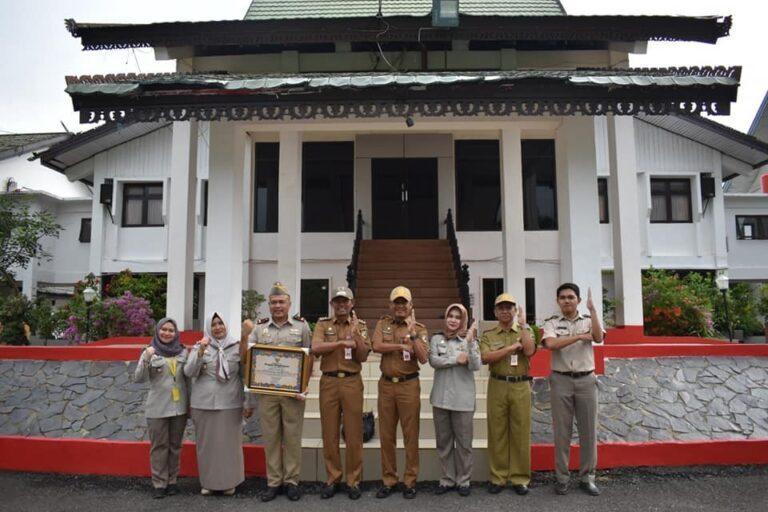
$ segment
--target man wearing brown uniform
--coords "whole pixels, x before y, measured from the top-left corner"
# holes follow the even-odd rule
[[[353,293],[347,287],[339,287],[332,292],[331,303],[334,316],[319,319],[315,327],[312,340],[312,353],[321,358],[321,373],[319,398],[324,457],[327,475],[326,485],[321,492],[321,498],[328,499],[335,495],[343,474],[340,457],[339,440],[340,423],[343,419],[346,449],[346,481],[349,499],[357,500],[361,495],[359,488],[362,472],[363,431],[362,426],[363,393],[364,389],[361,375],[362,363],[366,361],[370,348],[366,324],[357,318],[354,312]]]
[[[382,374],[378,387],[378,407],[383,485],[376,494],[377,498],[385,498],[391,495],[398,480],[396,461],[396,428],[399,420],[403,434],[405,449],[404,498],[411,499],[416,496],[416,486],[419,464],[418,439],[419,435],[420,403],[419,365],[428,362],[427,330],[424,325],[414,320],[411,291],[400,285],[390,293],[390,305],[391,315],[384,316],[377,322],[372,340],[374,351],[382,354],[380,367]]]

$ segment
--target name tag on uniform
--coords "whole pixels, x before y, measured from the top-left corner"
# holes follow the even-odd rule
[[[402,352],[402,356],[404,361],[410,361],[411,359],[411,354],[407,350],[403,350]]]
[[[180,390],[179,388],[174,386],[171,390],[172,400],[174,402],[179,402],[180,400]]]
[[[269,334],[269,330],[268,328],[264,328],[262,331],[262,335],[265,336],[267,336]]]
[[[345,346],[344,354],[344,358],[347,360],[351,360],[352,358],[352,348],[346,347]]]
[[[518,364],[518,355],[516,354],[510,354],[509,358],[509,362],[510,366],[517,366]]]

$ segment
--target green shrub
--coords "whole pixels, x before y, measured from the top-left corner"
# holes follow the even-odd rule
[[[106,295],[110,297],[122,297],[126,292],[130,292],[133,296],[145,299],[149,302],[153,317],[157,320],[166,316],[167,286],[167,276],[148,274],[134,274],[130,269],[126,269],[111,277],[104,287]]]
[[[759,305],[758,300],[749,284],[740,282],[730,285],[727,294],[728,314],[733,330],[743,330],[746,336],[762,333],[763,326],[760,320]],[[716,328],[719,332],[727,334],[728,330],[722,293],[715,289],[712,293],[714,308],[713,320]]]
[[[29,341],[25,327],[31,323],[31,317],[32,305],[28,299],[22,294],[16,294],[5,299],[0,306],[0,323],[3,327],[0,331],[0,343],[11,345],[29,345]]]
[[[713,332],[711,320],[711,294],[707,292],[706,278],[696,273],[689,274],[683,278],[672,272],[653,268],[644,272],[642,277],[643,291],[643,307],[645,334],[650,335],[696,336],[711,336]]]
[[[243,290],[242,294],[241,313],[241,321],[248,319],[255,322],[258,317],[258,310],[260,305],[265,301],[265,297],[261,294],[254,290]]]

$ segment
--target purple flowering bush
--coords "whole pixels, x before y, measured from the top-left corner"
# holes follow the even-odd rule
[[[151,334],[154,323],[152,317],[152,311],[148,300],[135,296],[127,290],[122,296],[103,300],[95,300],[90,307],[90,327],[88,323],[88,312],[87,307],[81,295],[76,295],[65,308],[66,324],[62,337],[76,343],[120,336],[143,336]]]

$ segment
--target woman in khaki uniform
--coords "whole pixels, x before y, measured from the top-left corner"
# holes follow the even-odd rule
[[[182,442],[187,420],[188,406],[188,389],[183,370],[187,357],[187,350],[180,344],[180,337],[176,322],[169,318],[163,318],[157,323],[152,343],[142,352],[134,373],[134,382],[145,382],[149,380],[150,385],[145,406],[145,415],[147,419],[150,442],[150,459],[151,475],[154,491],[153,498],[160,498],[178,493],[177,478],[179,473]]]
[[[197,456],[202,495],[211,495],[213,491],[220,491],[225,495],[233,495],[236,487],[244,480],[244,464],[242,446],[242,418],[251,416],[251,408],[243,409],[245,401],[240,365],[240,341],[229,335],[221,315],[215,312],[207,318],[204,329],[206,335],[192,348],[183,372],[191,379],[190,414],[195,426]]]

